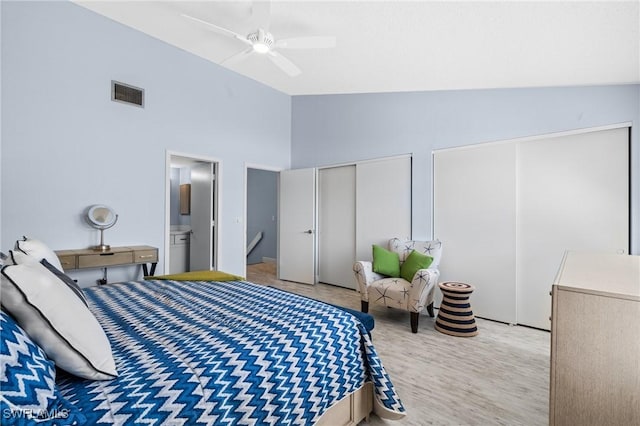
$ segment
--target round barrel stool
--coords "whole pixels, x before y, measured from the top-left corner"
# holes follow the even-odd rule
[[[476,336],[478,332],[473,312],[472,313],[469,297],[475,288],[471,285],[465,283],[453,282],[444,282],[439,284],[443,297],[435,324],[435,329],[443,333],[455,336],[466,337]]]

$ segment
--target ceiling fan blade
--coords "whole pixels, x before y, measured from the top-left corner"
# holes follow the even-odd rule
[[[275,51],[271,51],[266,55],[270,58],[272,62],[280,68],[286,73],[290,76],[294,77],[301,74],[301,70],[295,64],[285,57]]]
[[[288,38],[277,40],[275,44],[275,48],[296,49],[319,48],[332,48],[336,46],[336,37],[330,36],[313,36],[309,37],[302,37]]]
[[[257,1],[253,1],[251,6],[252,22],[255,27],[264,29],[267,31],[269,30],[271,14],[271,0],[264,1],[258,0]]]
[[[210,28],[216,32],[220,34],[235,38],[247,44],[251,45],[251,43],[246,37],[239,34],[233,31],[219,26],[214,24],[186,14],[180,15],[185,18],[189,19],[204,25]]]
[[[235,54],[227,58],[220,63],[222,65],[232,65],[240,61],[249,55],[253,52],[253,48],[251,46],[250,48]]]

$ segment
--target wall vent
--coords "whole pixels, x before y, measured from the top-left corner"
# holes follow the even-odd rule
[[[129,104],[144,108],[144,89],[139,88],[119,82],[112,80],[111,85],[112,90],[111,91],[112,95],[111,97],[112,101],[120,102]]]

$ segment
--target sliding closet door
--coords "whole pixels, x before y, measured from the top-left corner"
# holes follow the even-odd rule
[[[361,260],[372,260],[372,245],[377,244],[386,247],[392,237],[411,238],[411,156],[397,158],[359,163],[356,167],[356,259]]]
[[[505,143],[438,151],[434,152],[434,236],[443,242],[443,254],[440,266],[441,281],[458,281],[472,284],[476,289],[472,296],[471,301],[475,315],[511,323],[516,323],[515,250],[516,226],[515,145]]]
[[[434,152],[434,235],[442,240],[444,248],[441,269],[443,281],[465,281],[477,286],[471,300],[476,316],[548,329],[551,309],[550,289],[564,252],[570,250],[628,253],[629,244],[629,136],[627,127],[572,135],[483,145]]]
[[[355,178],[356,165],[320,169],[318,173],[318,198],[319,230],[318,234],[319,246],[319,282],[355,289],[357,284],[354,279],[353,266],[355,258],[355,217],[356,213],[355,196]]]
[[[578,250],[628,253],[629,243],[629,136],[627,128],[609,130],[523,142],[518,145],[518,181],[517,288],[518,300],[517,311],[518,323],[546,329],[550,328],[549,317],[551,310],[550,289],[565,250]]]

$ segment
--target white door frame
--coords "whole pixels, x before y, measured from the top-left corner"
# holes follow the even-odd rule
[[[214,171],[216,174],[214,182],[214,211],[215,223],[213,236],[214,244],[214,250],[213,261],[214,269],[218,269],[219,261],[219,253],[218,246],[219,246],[221,215],[222,210],[221,206],[222,200],[222,160],[212,157],[169,150],[166,150],[165,161],[165,209],[164,258],[163,273],[167,274],[169,270],[170,252],[170,190],[171,184],[170,180],[171,170],[171,160],[173,156],[189,158],[194,161],[204,162],[208,162],[214,165]]]
[[[244,162],[244,206],[243,229],[243,266],[244,270],[242,275],[246,277],[247,267],[246,269],[247,246],[247,221],[248,213],[247,209],[248,205],[248,169],[255,169],[276,172],[278,173],[285,169],[276,167]],[[279,187],[276,193],[276,199],[279,195]],[[278,216],[277,226],[279,226],[279,214]],[[276,233],[276,239],[279,238],[277,231]]]

